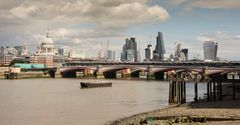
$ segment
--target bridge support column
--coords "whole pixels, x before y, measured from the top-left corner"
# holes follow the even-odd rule
[[[103,79],[104,77],[102,67],[102,65],[98,65],[96,73],[96,78],[99,79]]]
[[[147,80],[155,80],[155,76],[153,70],[153,65],[149,65],[147,71],[148,71],[147,76]]]
[[[56,71],[52,69],[53,70],[48,71],[48,75],[49,74],[51,78],[55,78],[55,73]]]
[[[61,78],[62,76],[61,77],[60,67],[57,67],[55,74],[55,78]]]
[[[93,75],[93,71],[91,69],[87,69],[85,70],[84,71],[84,77],[92,77]]]
[[[130,77],[130,73],[131,73],[130,69],[123,69],[122,72],[122,78],[126,78]]]

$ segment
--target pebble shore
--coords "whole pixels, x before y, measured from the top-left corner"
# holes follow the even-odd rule
[[[209,102],[204,101],[187,103],[180,105],[173,105],[166,108],[161,109],[143,113],[124,118],[108,123],[106,124],[109,125],[145,125],[149,124],[154,125],[167,125],[178,124],[185,125],[194,124],[215,125],[239,125],[240,123],[240,100],[223,100],[225,101]],[[202,118],[204,121],[203,123],[197,122],[185,121],[184,122],[185,118],[189,118],[190,117]],[[175,120],[170,118],[175,117]],[[183,118],[181,119],[179,121],[179,118]],[[165,118],[166,119],[161,119],[161,118]]]

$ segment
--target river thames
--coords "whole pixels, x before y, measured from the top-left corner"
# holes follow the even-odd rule
[[[112,87],[101,88],[83,89],[80,88],[80,81],[87,81],[80,79],[24,79],[20,80],[0,80],[0,123],[2,125],[102,125],[109,121],[139,113],[168,106],[168,82],[158,81],[132,80],[108,80],[113,82]],[[186,84],[187,90],[187,101],[192,101],[194,94],[193,84]],[[206,85],[199,83],[199,95],[202,96],[206,89]]]

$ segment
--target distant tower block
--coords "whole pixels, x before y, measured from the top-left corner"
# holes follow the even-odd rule
[[[156,59],[157,57],[157,60],[162,60],[164,58],[164,54],[166,53],[164,44],[163,37],[161,32],[158,32],[158,36],[156,38],[156,42],[157,42],[155,50],[155,55],[156,55],[158,56],[154,58]]]
[[[217,55],[218,43],[217,43],[213,41],[205,41],[203,44],[204,58],[205,61],[216,61],[217,59]]]
[[[182,49],[181,48],[181,52],[184,54],[185,58],[185,61],[188,61],[188,49],[186,48]]]
[[[152,46],[150,43],[147,47],[146,49],[145,47],[145,59],[146,61],[150,61],[153,57],[153,53]]]

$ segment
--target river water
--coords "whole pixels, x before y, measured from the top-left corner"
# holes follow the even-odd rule
[[[20,80],[0,80],[0,125],[102,125],[109,121],[124,117],[138,113],[161,108],[168,106],[168,82],[158,81],[132,80],[109,80],[113,82],[112,87],[101,88],[83,89],[80,88],[80,81],[85,81],[87,80],[75,79],[24,79]],[[187,101],[192,101],[194,94],[193,84],[187,84]],[[202,96],[206,89],[206,84],[199,84],[199,95]]]

